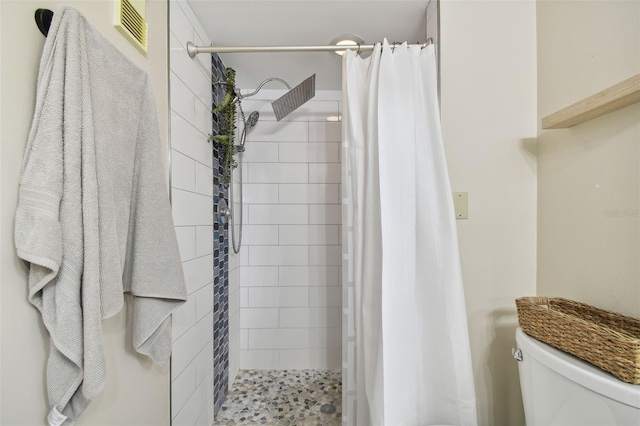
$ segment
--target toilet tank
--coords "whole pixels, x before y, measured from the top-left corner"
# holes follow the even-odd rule
[[[516,332],[517,345],[521,352],[522,360],[518,362],[519,374],[526,420],[528,426],[588,426],[619,425],[640,426],[640,385],[632,385],[621,381],[610,374],[584,361],[541,342],[527,335],[519,327]]]

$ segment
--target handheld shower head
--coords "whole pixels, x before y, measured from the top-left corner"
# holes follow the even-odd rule
[[[245,125],[247,130],[248,130],[254,127],[257,123],[259,119],[259,113],[258,111],[254,111],[249,114]]]
[[[259,119],[259,111],[252,111],[249,115],[245,121],[244,119],[243,127],[240,139],[240,145],[236,145],[242,148],[237,150],[237,152],[244,152],[244,147],[246,140],[247,132],[254,127],[257,123]]]

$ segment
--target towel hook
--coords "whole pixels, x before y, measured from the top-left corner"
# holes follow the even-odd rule
[[[38,27],[41,33],[46,37],[48,34],[54,14],[52,10],[46,9],[37,9],[35,12],[35,20]]]

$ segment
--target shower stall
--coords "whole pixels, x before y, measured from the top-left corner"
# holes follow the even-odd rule
[[[245,119],[238,110],[236,164],[229,187],[224,185],[220,146],[207,142],[208,136],[221,131],[222,116],[209,113],[224,100],[225,90],[225,65],[219,55],[201,54],[191,60],[185,48],[188,42],[206,46],[210,42],[187,2],[171,2],[171,104],[172,192],[174,216],[190,298],[175,314],[172,368],[172,423],[177,424],[210,424],[215,412],[218,422],[299,424],[314,419],[327,424],[341,424],[342,312],[341,280],[340,117],[341,91],[315,90],[315,76],[303,75],[281,79],[279,75],[266,75],[254,86],[241,86],[239,96]],[[237,66],[239,77],[248,70]],[[338,58],[328,58],[339,64]]]
[[[172,420],[174,424],[219,424],[354,424],[355,394],[352,363],[355,339],[347,321],[353,306],[352,293],[343,290],[343,268],[342,121],[342,90],[316,88],[315,75],[306,79],[308,72],[291,75],[264,75],[252,85],[239,85],[237,122],[235,167],[229,186],[222,181],[224,160],[219,145],[206,143],[209,134],[218,135],[223,124],[221,114],[209,114],[225,98],[225,63],[231,56],[204,53],[211,42],[188,2],[171,2],[171,100],[172,188],[175,221],[190,295],[189,300],[175,315],[172,367]],[[330,62],[339,73],[340,57],[329,53],[317,53]],[[235,65],[238,77],[257,70]],[[349,404],[352,414],[347,417],[342,402]],[[359,51],[373,50],[373,45],[360,45]],[[330,46],[314,46],[321,51],[336,50]],[[207,78],[209,93],[203,92]]]
[[[237,254],[229,249],[229,266],[231,270],[229,286],[229,369],[230,389],[226,399],[221,391],[215,402],[224,401],[217,412],[217,421],[241,421],[255,415],[264,422],[277,420],[281,424],[296,424],[315,419],[327,424],[341,424],[341,314],[340,273],[341,257],[340,234],[340,123],[332,120],[340,115],[340,92],[306,90],[302,98],[313,98],[279,120],[278,100],[296,91],[279,90],[282,86],[274,82],[258,92],[252,88],[243,91],[241,105],[247,117],[260,115],[254,127],[248,119],[246,127],[239,114],[238,132],[245,149],[237,155],[237,164],[230,189],[231,221],[242,215],[242,221],[230,222],[228,233],[231,240],[242,232],[242,246]],[[239,275],[239,285],[233,282]]]
[[[315,99],[315,74],[293,87],[278,77],[265,78],[255,89],[233,90],[237,120],[234,152],[236,166],[229,186],[215,177],[223,175],[223,156],[214,143],[214,195],[214,253],[223,256],[219,265],[229,270],[227,288],[214,285],[214,334],[219,329],[221,341],[214,345],[214,409],[220,422],[230,421],[243,422],[252,416],[269,421],[297,423],[322,416],[331,423],[340,424],[340,277],[339,212],[331,222],[320,217],[327,208],[339,208],[339,122],[331,122],[327,128],[327,117],[337,117],[339,113],[339,93],[322,93]],[[225,98],[224,80],[213,82],[213,104]],[[214,80],[221,72],[220,59],[214,54]],[[214,123],[224,119],[221,115],[214,114]],[[258,391],[247,398],[248,388]],[[320,169],[331,165],[333,173]],[[285,91],[270,88],[286,86]],[[224,274],[217,280],[224,283]]]

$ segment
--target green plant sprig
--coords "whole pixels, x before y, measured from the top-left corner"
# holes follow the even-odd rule
[[[236,118],[236,109],[239,105],[240,101],[236,91],[235,82],[235,70],[227,66],[226,71],[226,93],[222,102],[211,112],[215,114],[222,113],[222,122],[220,128],[220,134],[210,136],[208,141],[216,143],[221,148],[223,160],[223,173],[222,182],[227,189],[231,183],[232,170],[237,167],[237,163],[234,158],[235,150]]]

